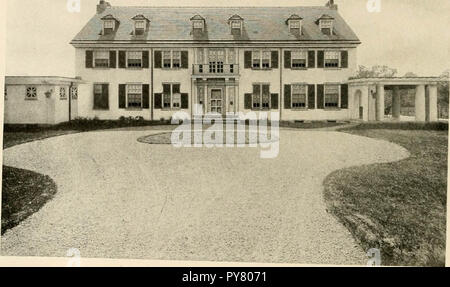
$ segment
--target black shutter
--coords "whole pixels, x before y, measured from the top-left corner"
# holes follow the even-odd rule
[[[315,68],[315,62],[316,64],[315,57],[315,51],[308,51],[308,68]]]
[[[155,93],[154,96],[154,108],[157,109],[162,109],[162,94],[160,93]]]
[[[109,54],[109,59],[110,57],[109,63],[109,67],[112,68],[116,68],[116,51],[110,51]]]
[[[189,107],[189,95],[186,93],[182,93],[181,96],[181,108],[184,109],[188,109]]]
[[[324,85],[317,85],[317,109],[324,109]]]
[[[188,55],[188,51],[181,51],[181,68],[186,69],[188,69],[189,62]]]
[[[85,62],[86,68],[93,68],[93,51],[89,50],[87,50],[86,53]]]
[[[101,108],[104,109],[109,109],[109,84],[103,84],[102,87],[102,93]]]
[[[162,68],[162,51],[155,51],[154,54],[154,68],[160,68],[158,69]]]
[[[308,109],[315,109],[315,85],[308,85]]]
[[[142,55],[143,67],[144,68],[146,69],[150,67],[149,51],[143,51]]]
[[[284,67],[288,69],[292,68],[291,67],[291,51],[284,51]]]
[[[252,51],[244,51],[244,68],[247,69],[251,68],[252,66]]]
[[[119,51],[119,68],[126,68],[126,51]]]
[[[341,108],[343,109],[347,109],[348,107],[348,85],[346,84],[342,84],[341,87]]]
[[[324,68],[324,51],[317,51],[317,57],[318,55],[317,63],[317,67],[320,68]]]
[[[119,109],[123,109],[126,108],[126,85],[124,84],[119,84]]]
[[[278,96],[280,95],[276,94],[271,94],[271,109],[278,109]]]
[[[149,109],[150,107],[150,100],[149,85],[147,84],[145,84],[142,86],[143,90],[143,109]]]
[[[284,85],[284,108],[287,109],[291,109],[291,85]]]
[[[348,68],[348,51],[341,51],[341,68]]]
[[[244,108],[247,109],[252,109],[252,94],[250,93],[248,93],[244,95]]]
[[[276,69],[278,68],[278,51],[272,51],[271,54],[271,68]]]

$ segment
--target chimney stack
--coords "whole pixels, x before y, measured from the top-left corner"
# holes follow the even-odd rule
[[[99,14],[103,13],[106,9],[111,7],[110,3],[105,1],[106,0],[100,0],[100,2],[97,6],[97,14]]]
[[[326,7],[327,7],[334,10],[338,10],[338,5],[334,3],[334,0],[329,0],[326,5]]]

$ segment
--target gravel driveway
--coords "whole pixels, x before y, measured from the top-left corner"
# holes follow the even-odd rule
[[[260,159],[259,148],[186,148],[176,149],[169,145],[152,145],[137,142],[140,137],[161,131],[106,131],[68,135],[20,145],[4,151],[4,164],[35,171],[51,176],[58,185],[58,192],[53,200],[18,226],[6,232],[1,241],[1,253],[5,256],[51,256],[64,257],[69,248],[79,248],[82,257],[134,258],[139,259],[229,261],[272,263],[348,264],[366,264],[365,252],[357,245],[347,230],[327,213],[322,194],[322,182],[327,175],[335,170],[350,166],[399,160],[409,155],[405,149],[387,142],[335,132],[301,131],[282,130],[279,156],[275,159]]]

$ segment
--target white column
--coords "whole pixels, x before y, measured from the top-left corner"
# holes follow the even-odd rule
[[[425,85],[418,85],[416,86],[415,103],[415,115],[416,121],[423,122],[424,122],[426,118],[425,107]]]
[[[401,99],[399,91],[399,86],[398,88],[397,86],[393,88],[392,103],[392,115],[393,119],[399,120],[400,119],[401,103]]]
[[[429,103],[429,121],[432,122],[436,121],[438,120],[437,115],[437,85],[428,85],[427,87],[428,91]]]
[[[377,88],[376,107],[376,120],[379,121],[383,121],[384,119],[384,108],[385,110],[384,96],[385,92],[384,91],[384,85],[378,83]]]

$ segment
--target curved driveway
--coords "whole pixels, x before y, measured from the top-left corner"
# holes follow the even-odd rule
[[[358,246],[349,233],[334,217],[327,213],[322,194],[322,181],[332,171],[350,166],[399,160],[409,155],[405,149],[387,142],[335,132],[301,131],[282,130],[279,156],[275,159],[260,159],[259,148],[186,148],[176,149],[169,145],[150,145],[137,142],[137,138],[161,131],[107,131],[67,135],[20,145],[4,151],[4,164],[31,170],[51,176],[59,186],[56,196],[39,211],[5,234],[1,240],[2,256],[51,256],[64,257],[69,248],[79,248],[82,257],[134,258],[138,259],[232,261],[270,263],[365,264],[365,252]]]

